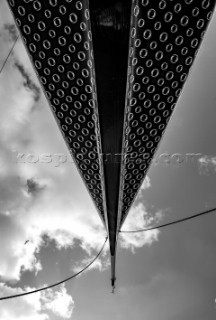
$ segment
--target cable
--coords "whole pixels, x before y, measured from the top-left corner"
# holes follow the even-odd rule
[[[216,208],[213,208],[197,214],[177,220],[164,224],[155,227],[145,228],[147,229],[133,230],[128,231],[124,230],[120,230],[119,232],[124,233],[135,233],[149,231],[151,230],[158,229],[172,225],[187,221],[188,220],[202,216],[213,212],[216,211]]]
[[[6,64],[8,59],[14,48],[19,37],[19,35],[18,35],[13,44],[13,45],[10,50],[1,68],[0,73],[0,75],[3,70]]]
[[[81,270],[75,274],[63,280],[48,286],[31,291],[15,295],[6,296],[2,297],[0,297],[0,301],[3,300],[15,298],[31,294],[46,290],[52,288],[68,281],[76,277],[80,274],[82,273],[91,266],[94,262],[99,257],[103,250],[107,241],[108,237],[106,237],[105,241],[101,249],[92,261],[86,266]]]

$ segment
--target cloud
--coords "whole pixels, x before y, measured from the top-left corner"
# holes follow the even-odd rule
[[[18,31],[16,27],[13,23],[5,23],[3,27],[3,30],[7,32],[7,30],[10,36],[11,36],[11,40],[15,41],[18,35]]]
[[[138,230],[147,228],[151,226],[155,225],[161,221],[163,214],[161,210],[157,211],[153,216],[144,204],[142,197],[143,195],[143,191],[151,187],[151,181],[149,176],[146,176],[143,182],[135,200],[121,229],[124,230]],[[120,246],[124,248],[129,249],[134,253],[136,248],[139,248],[145,245],[150,245],[154,242],[158,240],[159,231],[158,229],[146,232],[134,233],[120,233],[119,239],[120,241]]]
[[[0,319],[5,320],[47,320],[52,319],[52,314],[57,316],[63,319],[69,319],[72,315],[74,307],[74,302],[72,297],[68,294],[66,289],[64,285],[62,285],[59,290],[53,290],[51,289],[30,295],[13,299],[1,301],[0,315]],[[0,283],[0,293],[1,297],[3,296],[14,295],[22,293],[29,291],[35,290],[35,288],[26,287],[24,292],[24,290],[20,288],[12,288],[4,284]]]
[[[104,250],[100,257],[96,259],[90,267],[83,272],[86,272],[90,270],[94,270],[95,269],[100,271],[101,272],[107,269],[110,265],[110,257],[106,255],[108,247],[108,245],[105,251]],[[77,273],[78,272],[88,265],[92,260],[92,256],[91,256],[81,260],[81,261],[75,264],[76,265],[72,267],[73,272]],[[95,254],[96,256],[96,253]]]
[[[201,174],[205,174],[216,173],[216,157],[214,156],[210,156],[204,155],[198,159],[199,169],[199,173]]]
[[[28,270],[38,272],[42,268],[34,253],[38,253],[41,242],[41,239],[38,237],[34,237],[28,245],[23,245],[28,238],[32,238],[30,234],[28,234],[28,230],[25,230],[25,226],[23,224],[19,223],[9,214],[0,214],[0,229],[1,239],[0,254],[1,258],[0,265],[0,278],[6,280],[19,280],[21,271]]]
[[[148,175],[146,175],[142,183],[138,192],[135,200],[141,200],[141,199],[143,196],[143,191],[151,187],[151,183],[150,179]]]
[[[38,194],[42,191],[44,190],[45,186],[40,185],[37,181],[32,178],[31,179],[27,179],[27,188],[28,190],[26,191],[30,194],[34,195],[34,196]]]
[[[138,230],[146,228],[154,225],[159,222],[162,218],[162,211],[156,212],[153,217],[141,201],[132,207],[123,225],[122,230]],[[120,233],[120,245],[124,248],[130,249],[134,252],[135,248],[141,247],[145,245],[150,245],[154,242],[158,240],[159,230],[155,229],[150,231],[137,233]]]
[[[15,26],[13,17],[12,16],[9,9],[6,1],[0,1],[0,10],[1,14],[0,25],[0,36],[2,36],[4,32],[5,28],[5,26],[11,25]]]
[[[149,176],[146,176],[144,180],[143,181],[142,185],[141,186],[141,190],[144,190],[151,187],[150,179]]]
[[[41,91],[40,87],[36,85],[32,79],[31,74],[26,71],[23,65],[22,66],[19,62],[15,62],[15,65],[16,67],[19,71],[23,78],[23,83],[24,87],[30,90],[34,95],[35,102],[36,102],[40,99]]]
[[[54,292],[54,291],[50,289],[46,291],[42,298],[43,304],[42,310],[50,310],[54,314],[65,319],[70,319],[73,312],[74,306],[74,302],[71,296],[67,294],[67,291],[64,285],[62,285],[59,291]]]
[[[43,244],[43,237],[45,233],[51,240],[54,240],[58,249],[65,248],[73,248],[75,240],[78,239],[81,247],[90,257],[98,250],[100,249],[105,237],[105,231],[95,209],[84,188],[80,180],[80,187],[76,185],[77,192],[73,192],[71,186],[73,179],[73,174],[68,174],[67,169],[59,178],[55,180],[55,176],[49,175],[48,184],[45,189],[41,189],[38,185],[43,185],[45,177],[42,178],[38,172],[37,178],[38,184],[28,183],[28,193],[26,184],[22,183],[13,186],[13,176],[8,184],[4,186],[4,191],[7,197],[1,200],[4,210],[0,215],[0,224],[2,244],[0,248],[1,259],[0,264],[0,274],[4,279],[11,280],[19,280],[21,274],[21,270],[33,270],[37,271],[40,266],[40,261],[36,260],[35,255]],[[23,245],[28,238],[29,242],[28,245]]]

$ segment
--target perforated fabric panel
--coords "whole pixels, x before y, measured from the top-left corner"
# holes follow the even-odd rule
[[[123,153],[123,162],[121,170],[120,196],[119,200],[118,222],[120,228],[142,183],[155,152],[183,87],[203,36],[213,11],[215,0],[184,0],[180,1],[164,0],[159,1],[147,0],[133,0],[131,22],[127,90],[122,155]]]
[[[92,39],[88,1],[78,1],[66,0],[62,1],[52,0],[37,1],[27,0],[9,0],[8,2],[15,18],[16,23],[21,32],[29,54],[47,98],[67,144],[70,152],[74,158],[82,177],[83,178],[104,223],[105,223],[105,215],[104,180],[102,163],[100,159],[102,153],[101,148],[96,91],[92,43]]]

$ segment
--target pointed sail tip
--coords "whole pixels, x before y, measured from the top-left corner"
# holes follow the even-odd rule
[[[115,275],[115,255],[111,255],[111,285],[113,289],[112,288],[112,293],[114,293],[115,287],[116,276]]]

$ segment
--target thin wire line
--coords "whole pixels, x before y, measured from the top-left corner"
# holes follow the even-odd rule
[[[19,37],[19,35],[18,35],[13,44],[4,62],[1,68],[0,73],[0,75],[3,70],[6,64],[8,59],[14,48]]]
[[[147,229],[133,230],[121,230],[118,232],[125,233],[135,233],[148,231],[158,229],[172,225],[187,221],[188,220],[195,218],[200,217],[202,216],[213,212],[216,211],[216,208],[213,208],[197,214],[195,214],[191,216],[180,219],[167,223],[154,227],[146,228]]]
[[[101,249],[92,261],[86,266],[81,270],[75,274],[63,280],[48,286],[31,291],[30,291],[23,293],[14,295],[6,296],[0,298],[0,301],[3,300],[15,298],[31,294],[46,290],[52,288],[68,281],[76,277],[80,274],[82,273],[91,266],[94,262],[99,257],[103,250],[107,241],[108,237],[106,237],[105,241]]]

